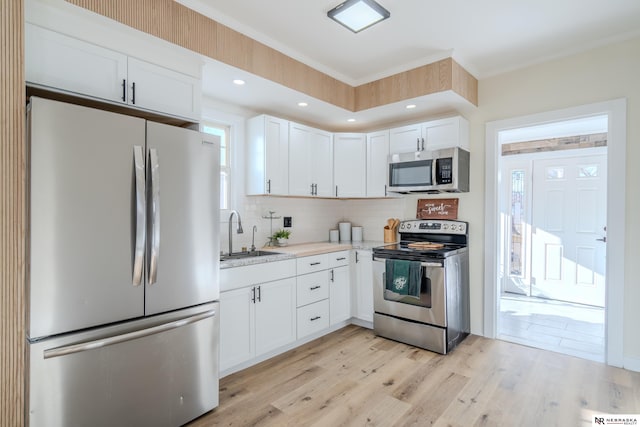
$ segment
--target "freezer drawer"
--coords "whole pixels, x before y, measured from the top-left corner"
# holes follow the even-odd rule
[[[218,406],[219,302],[146,319],[29,344],[30,371],[29,421],[29,426],[179,426]]]

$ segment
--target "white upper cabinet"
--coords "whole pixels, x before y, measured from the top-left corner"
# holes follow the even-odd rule
[[[201,82],[197,78],[137,59],[130,56],[27,23],[25,27],[25,75],[27,84],[42,86],[53,90],[67,92],[156,112],[189,119],[196,122],[200,120]]]
[[[128,57],[128,66],[129,104],[141,108],[162,113],[167,113],[182,117],[192,118],[199,121],[200,117],[201,85],[200,80],[190,76],[134,58]]]
[[[114,102],[125,103],[127,98],[126,82],[127,78],[127,56],[123,54],[56,33],[28,23],[25,26],[25,76],[26,82],[94,97]]]
[[[386,197],[386,192],[388,181],[388,158],[390,150],[389,147],[389,130],[376,132],[367,134],[367,141],[366,154],[367,158],[366,173],[367,178],[366,189],[366,197]]]
[[[414,124],[390,129],[390,153],[400,153],[422,151],[421,141],[422,137],[421,124]]]
[[[335,196],[343,198],[354,197],[366,197],[367,184],[366,177],[366,153],[367,143],[365,134],[353,133],[339,133],[334,135],[334,162],[333,160],[334,172]]]
[[[289,127],[289,195],[333,197],[333,151],[332,134],[328,132],[302,125],[290,122]]]
[[[469,123],[464,117],[456,116],[451,118],[440,119],[422,123],[394,128],[390,130],[390,154],[423,151],[431,151],[444,148],[459,147],[469,150]]]
[[[248,195],[289,195],[289,121],[265,115],[261,115],[248,120],[247,125],[247,179],[246,186]]]
[[[422,137],[424,138],[426,150],[436,150],[444,148],[459,147],[469,151],[469,122],[463,117],[457,116],[433,121],[422,124]]]

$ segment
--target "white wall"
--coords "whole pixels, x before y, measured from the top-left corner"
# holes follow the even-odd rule
[[[627,160],[626,231],[625,264],[624,355],[634,369],[640,369],[640,337],[635,326],[640,324],[640,311],[636,306],[640,299],[640,265],[637,261],[640,257],[640,224],[637,220],[640,207],[640,197],[636,188],[640,178],[640,169],[634,163],[640,160],[640,69],[640,39],[635,39],[522,69],[501,75],[481,80],[479,84],[479,109],[469,118],[471,123],[472,152],[479,154],[484,152],[486,122],[620,98],[627,98]],[[475,327],[482,320],[479,314],[482,310],[482,293],[474,292],[483,274],[482,231],[474,229],[478,233],[471,240],[472,320]],[[477,183],[470,194],[469,204],[482,225],[484,208],[484,155],[472,156],[472,182]]]

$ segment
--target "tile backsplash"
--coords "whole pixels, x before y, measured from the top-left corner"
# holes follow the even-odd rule
[[[244,233],[237,235],[235,219],[232,227],[234,251],[239,251],[243,247],[251,247],[253,225],[257,228],[255,235],[255,245],[258,249],[267,243],[271,234],[270,220],[262,217],[269,216],[269,211],[274,211],[273,216],[279,218],[273,220],[273,232],[283,228],[283,216],[292,216],[291,236],[289,240],[291,244],[311,242],[329,241],[329,229],[337,229],[339,222],[346,221],[351,222],[353,226],[363,226],[363,240],[383,241],[383,229],[387,218],[406,218],[407,198],[387,199],[335,200],[331,199],[274,197],[268,196],[243,197],[238,210],[241,215]],[[228,214],[222,214],[220,228],[220,247],[223,252],[228,252]]]

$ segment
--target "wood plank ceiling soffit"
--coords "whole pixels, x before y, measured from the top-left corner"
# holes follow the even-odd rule
[[[351,86],[300,62],[180,4],[170,0],[65,0],[68,2],[213,59],[246,71],[347,110],[355,112],[413,98],[446,91],[453,91],[474,105],[478,104],[477,88],[478,84],[475,78],[451,58],[446,59],[355,87]]]

